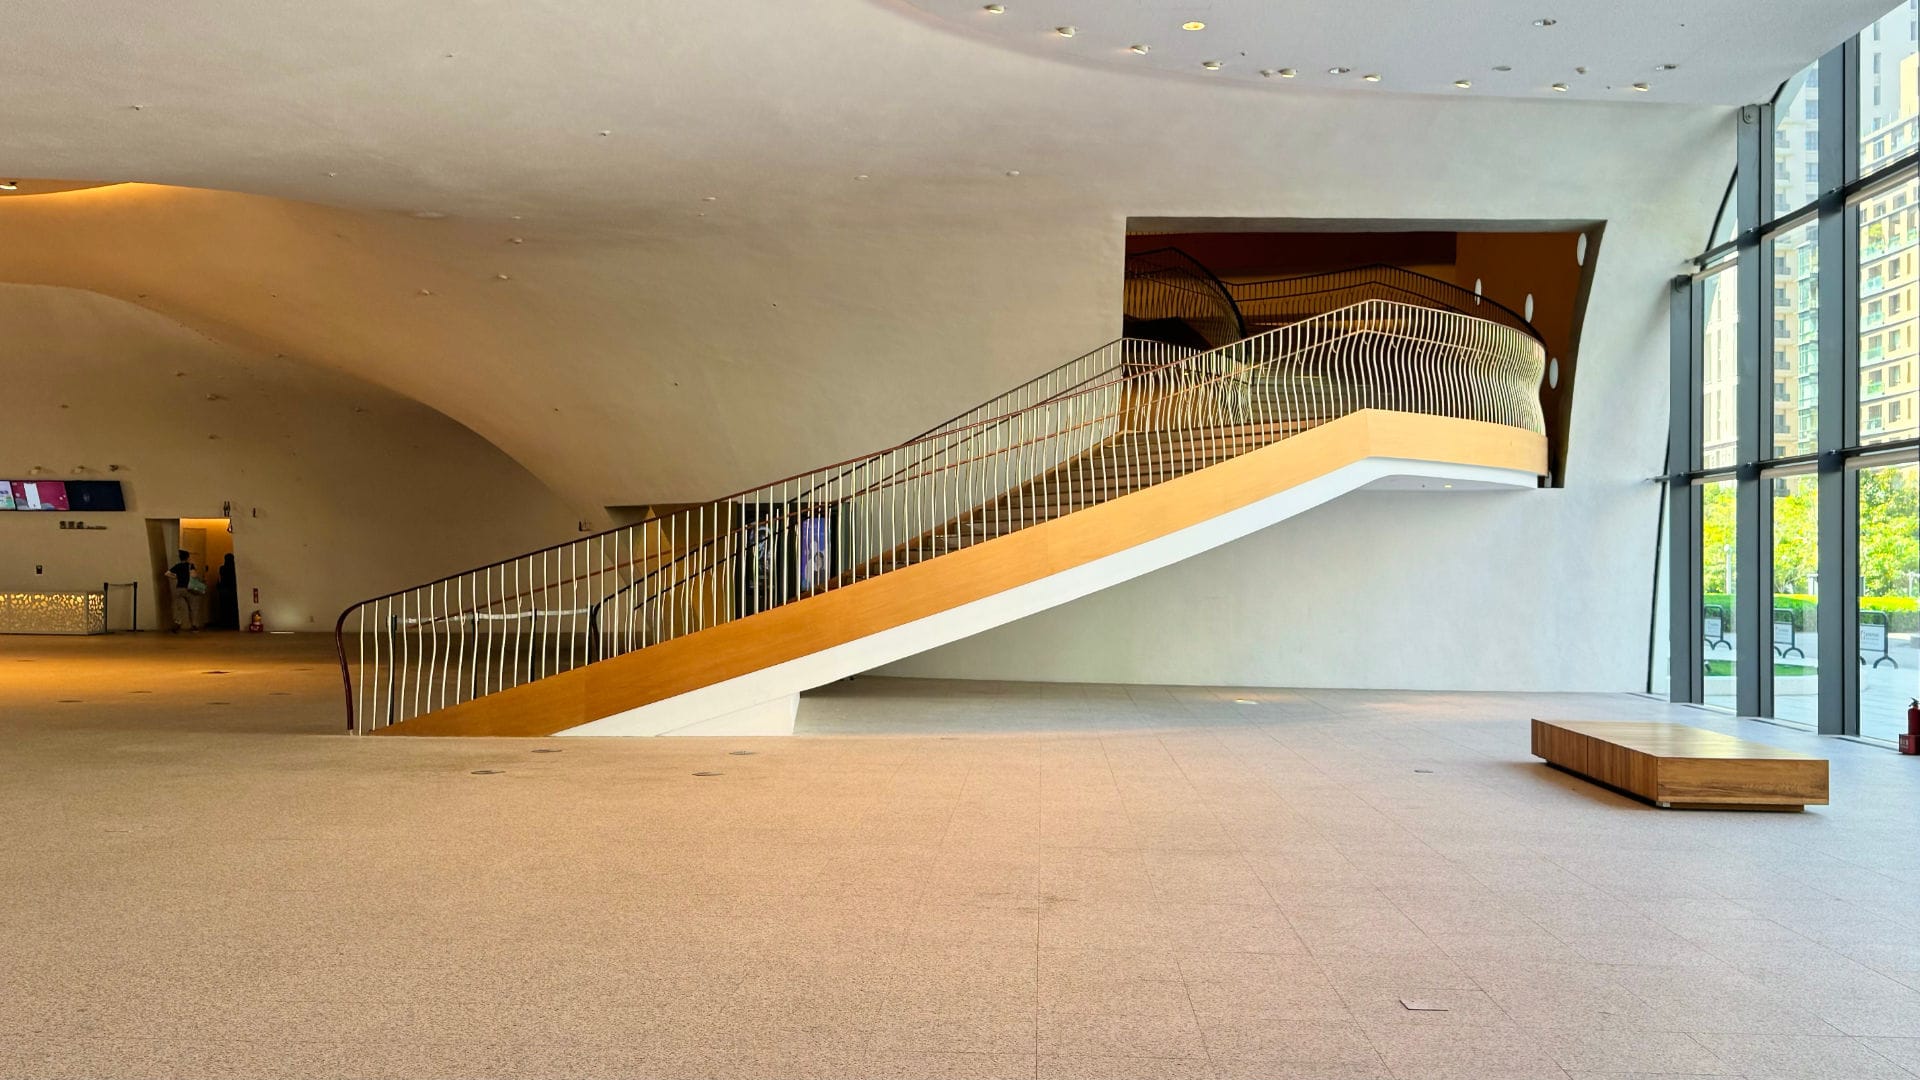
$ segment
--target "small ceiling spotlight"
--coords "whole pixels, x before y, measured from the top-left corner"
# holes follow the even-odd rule
[[[1215,71],[1220,70],[1223,65],[1221,61],[1215,60],[1207,60],[1202,62],[1201,66],[1206,70]]]
[[[1491,70],[1501,73],[1507,73],[1513,70],[1512,65],[1497,65]]]
[[[1129,46],[1129,51],[1135,54],[1142,55],[1147,55],[1150,51],[1150,46],[1146,44],[1136,44]]]
[[[1650,92],[1651,88],[1650,84],[1645,82],[1637,82],[1632,85],[1632,89],[1638,92]]]
[[[1206,26],[1204,22],[1196,20],[1183,23],[1181,29],[1191,32],[1204,30]]]
[[[1584,76],[1584,75],[1588,74],[1588,68],[1584,66],[1578,66],[1575,68],[1576,74]]]
[[[1005,11],[1004,5],[996,3],[984,4],[983,11],[988,14],[995,15],[1003,14]]]
[[[0,191],[18,191],[19,182],[16,180],[0,181]]]
[[[1290,67],[1278,69],[1277,73],[1279,77],[1291,79],[1297,77],[1297,70]]]
[[[1381,81],[1381,76],[1376,73],[1370,73],[1362,76],[1363,81],[1366,81],[1372,83],[1377,83]]]
[[[1055,33],[1059,36],[1067,38],[1073,37],[1077,32],[1077,27],[1070,25],[1064,25],[1055,27]]]
[[[1663,63],[1656,66],[1656,70],[1663,71],[1668,71],[1677,70],[1679,65],[1675,63]]]
[[[1008,170],[1004,173],[1008,177],[1019,177],[1022,173],[1018,170]]]
[[[1328,73],[1332,75],[1339,76],[1348,74],[1353,70],[1349,67],[1341,66],[1336,66],[1328,68]]]
[[[1557,20],[1552,18],[1541,18],[1533,21],[1532,25],[1537,28],[1544,28],[1551,27],[1557,24]]]
[[[1563,83],[1553,83],[1550,88],[1552,91],[1563,93],[1568,92],[1569,88],[1567,84]]]
[[[1459,89],[1470,89],[1472,85],[1471,81],[1467,79],[1458,79],[1453,82],[1453,86]]]

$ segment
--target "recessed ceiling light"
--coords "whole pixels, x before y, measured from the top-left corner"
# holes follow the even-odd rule
[[[1381,81],[1381,76],[1376,73],[1370,73],[1362,76],[1363,80],[1372,83],[1376,83]]]
[[[1472,85],[1471,81],[1466,79],[1458,79],[1453,82],[1454,87],[1461,89],[1469,89]]]
[[[1183,23],[1181,28],[1186,31],[1197,31],[1204,30],[1206,26],[1204,22],[1195,20]]]
[[[1649,92],[1651,88],[1650,84],[1643,82],[1632,83],[1632,89],[1639,92]]]
[[[1656,66],[1656,70],[1667,71],[1677,70],[1679,65],[1675,63],[1663,63]]]
[[[1208,70],[1220,70],[1222,66],[1222,62],[1217,60],[1207,60],[1202,62],[1201,66]]]
[[[1060,36],[1070,38],[1074,36],[1077,32],[1077,27],[1070,25],[1063,25],[1055,28],[1055,33]]]
[[[1338,66],[1328,68],[1328,73],[1332,75],[1344,75],[1350,73],[1352,69],[1350,67]]]
[[[1141,55],[1147,55],[1150,51],[1150,46],[1146,44],[1135,44],[1128,47],[1130,52]]]
[[[1550,86],[1553,91],[1563,93],[1568,92],[1569,86],[1564,83],[1555,83]]]
[[[1297,77],[1297,70],[1289,67],[1278,69],[1277,73],[1280,77],[1289,79]]]
[[[1510,72],[1513,70],[1512,65],[1496,65],[1492,70],[1503,73]]]
[[[984,5],[983,10],[985,13],[995,15],[1003,14],[1005,10],[1004,6],[997,3]]]
[[[1557,20],[1552,18],[1541,18],[1533,21],[1532,25],[1538,28],[1542,28],[1551,27],[1557,24]]]
[[[1009,177],[1019,177],[1021,174],[1019,170],[1009,170],[1004,174]]]
[[[856,181],[865,181],[869,179],[869,174],[857,174],[852,178]]]
[[[14,180],[9,180],[5,181],[0,181],[0,190],[9,191],[14,191],[18,190],[18,181]]]
[[[1588,74],[1588,69],[1584,66],[1578,66],[1575,68],[1576,74],[1584,76],[1584,75]]]

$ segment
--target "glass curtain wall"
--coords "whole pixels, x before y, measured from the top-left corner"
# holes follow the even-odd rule
[[[1649,687],[1671,697],[1815,727],[1822,732],[1887,740],[1904,727],[1905,704],[1920,693],[1920,179],[1920,0],[1902,0],[1852,39],[1788,79],[1770,102],[1743,109],[1737,131],[1739,167],[1717,213],[1695,275],[1676,286],[1674,426],[1663,524]]]

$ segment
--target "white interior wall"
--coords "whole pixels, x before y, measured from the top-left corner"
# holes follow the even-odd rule
[[[1378,685],[1631,688],[1643,677],[1657,473],[1665,446],[1666,283],[1699,248],[1732,161],[1733,110],[1629,93],[1609,102],[1397,96],[1388,89],[1232,85],[1051,62],[869,5],[764,4],[742,17],[728,7],[633,13],[653,63],[604,52],[605,28],[528,7],[466,26],[453,63],[400,28],[336,19],[289,44],[240,22],[226,31],[272,45],[246,66],[299,65],[310,77],[103,91],[100,126],[36,96],[17,167],[28,175],[147,179],[201,188],[128,188],[0,200],[0,278],[90,289],[140,304],[249,350],[341,371],[427,404],[498,446],[577,507],[703,499],[885,446],[1118,335],[1124,224],[1130,217],[1606,224],[1582,344],[1566,490],[1517,496],[1475,515],[1397,495],[1364,495],[1136,584],[889,669],[916,674]],[[1401,626],[1390,664],[1347,644]],[[572,48],[607,61],[578,83]],[[470,560],[447,553],[418,577]]]
[[[354,601],[568,537],[574,524],[569,508],[522,468],[471,432],[427,407],[351,378],[221,345],[134,305],[86,292],[52,287],[0,285],[0,371],[5,371],[6,419],[0,430],[0,477],[21,478],[38,466],[48,479],[118,479],[129,499],[126,513],[0,512],[0,591],[66,591],[139,580],[142,628],[164,626],[165,605],[153,587],[146,518],[220,517],[224,503],[232,502],[235,552],[242,580],[241,619],[259,608],[269,630],[330,631],[339,612]],[[102,529],[60,529],[62,520],[83,521]]]

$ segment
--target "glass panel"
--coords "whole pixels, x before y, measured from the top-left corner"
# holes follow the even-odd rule
[[[1811,202],[1818,196],[1818,137],[1819,109],[1818,60],[1789,79],[1776,99],[1774,117],[1774,203],[1772,216],[1778,218]]]
[[[1817,449],[1818,425],[1818,350],[1817,346],[1818,274],[1817,222],[1812,222],[1779,235],[1772,242],[1773,297],[1772,350],[1773,381],[1772,454],[1775,458],[1814,453]]]
[[[1658,516],[1660,522],[1654,571],[1654,610],[1652,615],[1648,691],[1663,698],[1669,697],[1671,689],[1671,633],[1668,571],[1670,526],[1667,515],[1668,485],[1662,482],[1659,487],[1660,508]]]
[[[1710,468],[1735,464],[1738,434],[1737,411],[1738,379],[1737,337],[1738,333],[1737,291],[1739,269],[1736,265],[1701,279],[1703,311],[1702,342],[1701,465]]]
[[[1858,551],[1861,591],[1858,608],[1861,669],[1859,731],[1862,736],[1891,740],[1904,729],[1907,702],[1920,693],[1920,656],[1916,652],[1914,634],[1920,627],[1920,502],[1916,498],[1917,466],[1909,464],[1858,470],[1857,478],[1859,499]]]
[[[1707,246],[1709,250],[1734,239],[1737,222],[1733,201],[1734,185],[1730,182],[1716,215],[1711,235]]]
[[[1733,627],[1736,584],[1736,480],[1727,480],[1702,484],[1702,589],[1706,703],[1730,709],[1735,707],[1734,679],[1737,651]]]
[[[1896,186],[1862,202],[1856,210],[1859,234],[1859,443],[1870,444],[1915,436],[1920,430],[1920,384],[1916,384],[1916,334],[1920,329],[1916,313],[1920,267],[1916,267],[1916,248],[1920,233],[1920,180]]]
[[[1817,477],[1807,476],[1773,479],[1773,607],[1770,626],[1776,717],[1817,727],[1817,597],[1818,591],[1817,528]]]
[[[1859,121],[1861,175],[1867,175],[1911,151],[1916,144],[1915,131],[1920,112],[1920,61],[1916,61],[1916,38],[1920,33],[1920,0],[1905,0],[1860,34]]]

